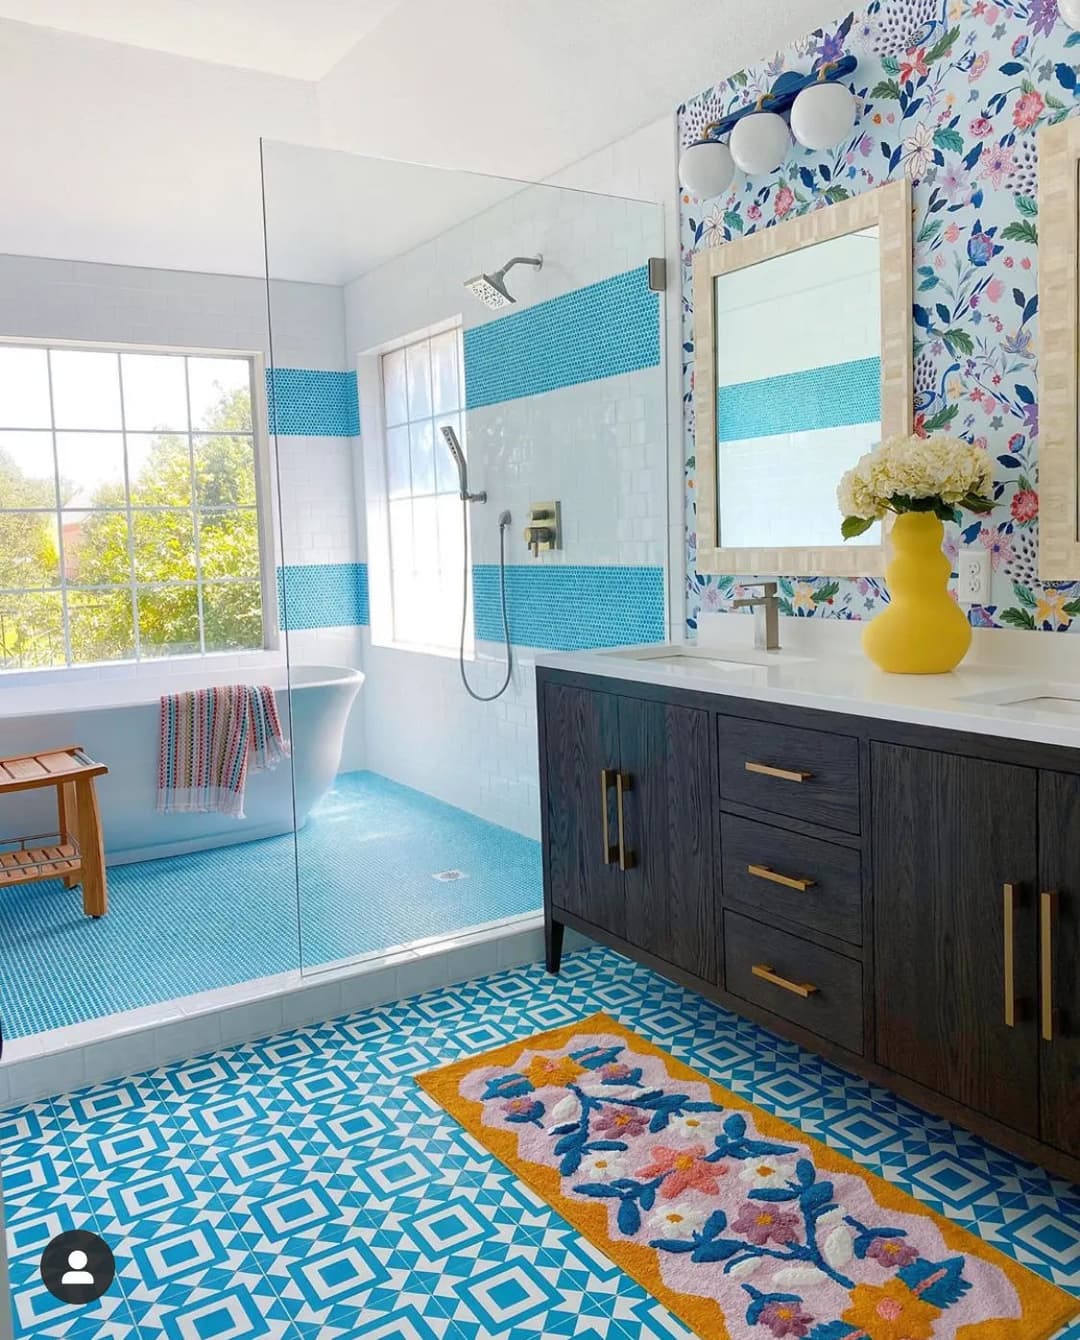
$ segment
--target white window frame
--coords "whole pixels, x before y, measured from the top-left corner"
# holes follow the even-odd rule
[[[382,361],[384,356],[454,330],[461,343],[465,333],[461,314],[416,330],[363,352],[356,362],[361,403],[364,407],[363,460],[363,505],[366,518],[371,642],[374,646],[454,659],[459,655],[459,636],[455,636],[452,644],[404,641],[396,636],[393,586],[387,427],[384,399]],[[466,622],[464,652],[466,660],[475,660],[475,641],[472,604],[472,549],[471,516],[466,516]],[[461,406],[456,412],[465,425],[464,384],[460,385]],[[441,440],[435,440],[435,452],[447,450]],[[463,351],[459,345],[459,366],[463,366]],[[461,443],[468,456],[464,432]]]
[[[97,341],[0,335],[0,346],[80,351],[97,353],[163,355],[190,358],[218,358],[249,362],[251,383],[252,435],[255,463],[256,512],[263,635],[261,647],[218,651],[182,652],[172,656],[138,657],[133,658],[99,662],[72,662],[66,598],[63,616],[65,661],[51,666],[0,668],[0,684],[10,677],[62,675],[66,678],[84,670],[94,677],[107,667],[135,665],[141,668],[170,666],[183,661],[202,663],[218,657],[264,657],[266,653],[281,651],[281,632],[278,603],[277,550],[274,520],[274,482],[276,467],[266,394],[266,354],[261,350],[215,348],[115,341]],[[58,430],[53,422],[49,430],[55,442],[56,431],[118,431],[127,436],[123,421],[117,430]],[[67,584],[63,572],[62,526],[59,540],[61,561],[60,590],[65,592]],[[27,431],[1,423],[0,431]],[[200,616],[200,640],[204,635]],[[201,589],[201,578],[196,578],[196,586]],[[130,497],[126,500],[130,516]],[[137,585],[132,575],[130,585]]]

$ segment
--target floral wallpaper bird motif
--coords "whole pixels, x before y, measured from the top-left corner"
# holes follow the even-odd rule
[[[1041,128],[1070,116],[1080,107],[1080,37],[1059,18],[1056,0],[874,0],[864,10],[704,92],[678,110],[681,144],[694,143],[709,122],[758,98],[787,70],[806,72],[849,52],[860,60],[851,85],[861,107],[852,139],[825,153],[794,147],[783,167],[770,178],[738,178],[729,195],[709,201],[681,197],[688,572],[687,625],[693,632],[699,612],[730,609],[736,580],[696,573],[691,263],[694,253],[847,198],[905,174],[912,179],[915,203],[915,425],[920,434],[946,430],[984,447],[995,460],[994,514],[949,529],[945,547],[955,563],[959,546],[985,546],[992,566],[992,600],[969,613],[975,626],[1080,632],[1080,582],[1046,584],[1038,580],[1038,266],[1037,135]],[[780,581],[787,615],[866,619],[889,600],[881,580],[792,577]]]

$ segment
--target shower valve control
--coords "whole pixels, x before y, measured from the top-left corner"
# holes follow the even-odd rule
[[[534,557],[539,557],[540,553],[562,548],[561,503],[557,501],[549,502],[535,503],[529,506],[527,523],[524,529],[524,538]]]

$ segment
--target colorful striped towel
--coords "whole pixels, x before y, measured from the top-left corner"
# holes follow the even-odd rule
[[[157,811],[165,813],[199,813],[220,812],[242,819],[247,772],[272,769],[288,755],[289,746],[281,728],[273,688],[234,685],[162,696],[160,703],[160,733]]]

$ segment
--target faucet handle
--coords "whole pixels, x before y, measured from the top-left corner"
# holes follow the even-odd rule
[[[736,588],[739,592],[750,591],[760,588],[764,597],[767,598],[776,596],[778,591],[778,584],[776,580],[762,580],[751,582],[738,584]]]

